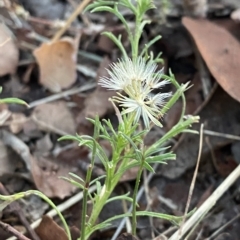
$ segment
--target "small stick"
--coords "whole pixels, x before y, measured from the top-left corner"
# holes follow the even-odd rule
[[[197,175],[199,167],[202,152],[203,138],[203,129],[204,125],[202,124],[201,123],[200,133],[199,150],[198,157],[194,173],[193,177],[189,191],[188,198],[187,202],[183,219],[183,221],[182,221],[179,233],[179,240],[181,237],[182,233],[182,229],[184,225],[189,208],[193,193],[193,192],[195,185]]]
[[[83,0],[76,9],[67,20],[65,25],[58,31],[56,33],[52,39],[53,42],[59,40],[60,36],[61,37],[71,24],[76,18],[84,9],[91,1],[92,0]]]
[[[199,223],[199,219],[202,219],[210,210],[216,203],[220,198],[229,188],[240,176],[240,165],[237,166],[232,172],[222,183],[212,194],[197,210],[190,218],[185,224],[182,229],[182,235],[184,235],[198,223]],[[173,234],[169,239],[170,240],[179,240],[179,230]]]
[[[22,209],[17,201],[16,201],[14,202],[13,202],[8,206],[11,212],[18,216],[20,220],[25,227],[29,234],[32,239],[33,240],[40,240],[40,239],[33,229],[31,227],[22,210]],[[0,181],[0,194],[7,195],[9,195],[8,191],[7,191],[4,186]]]
[[[87,84],[78,88],[74,88],[69,90],[52,95],[45,98],[34,101],[28,104],[30,109],[31,108],[32,108],[42,104],[51,102],[68,96],[93,89],[95,86],[96,88],[96,83],[90,83],[88,84]]]
[[[21,233],[19,232],[14,228],[8,224],[4,223],[5,222],[0,221],[0,227],[7,232],[11,233],[12,234],[18,238],[16,239],[23,240],[32,240],[26,237]]]
[[[0,140],[2,140],[4,144],[11,147],[14,151],[20,155],[22,159],[25,163],[28,170],[31,171],[31,155],[28,146],[19,138],[11,133],[7,131],[2,129],[1,131],[0,129]]]
[[[219,233],[229,226],[235,221],[239,218],[240,218],[240,214],[239,214],[233,218],[225,224],[222,226],[217,230],[209,237],[205,240],[210,240],[217,236]]]
[[[207,129],[203,130],[203,133],[206,135],[220,137],[228,139],[240,141],[240,136],[237,136],[235,135],[222,133],[209,130],[205,130]]]

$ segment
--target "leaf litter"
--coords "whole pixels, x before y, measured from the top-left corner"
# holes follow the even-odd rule
[[[16,39],[14,39],[14,35],[11,31],[5,24],[1,23],[0,26],[0,76],[3,76],[7,74],[11,74],[15,73],[18,65],[19,55],[19,51],[16,44]]]
[[[191,34],[198,48],[210,71],[214,77],[225,91],[226,91],[236,100],[240,101],[240,97],[239,93],[240,89],[239,78],[240,71],[239,67],[240,63],[240,43],[226,30],[217,25],[212,23],[208,20],[204,19],[192,19],[188,17],[184,17],[182,21],[184,25],[188,30]]]
[[[35,56],[40,69],[40,83],[48,89],[53,92],[58,92],[71,86],[76,80],[76,58],[77,53],[76,53],[78,41],[80,39],[74,39],[65,37],[65,38],[59,40],[55,42],[43,43],[41,46],[34,50],[34,56]]]
[[[72,37],[64,38],[53,42],[48,38],[53,36],[54,23],[57,18],[64,20],[63,9],[71,9],[69,2],[47,0],[40,4],[34,4],[30,1],[20,1],[29,13],[29,20],[12,11],[9,20],[5,22],[10,31],[0,28],[4,50],[0,62],[0,75],[4,89],[3,96],[26,96],[32,101],[51,96],[66,89],[87,85],[89,81],[97,82],[100,76],[106,75],[106,69],[109,64],[121,56],[114,45],[110,45],[107,39],[98,35],[109,23],[113,31],[124,33],[114,19],[107,20],[110,16],[94,14],[86,17],[84,21],[91,19],[89,27],[82,26],[81,15],[68,30],[66,36],[81,31],[81,46]],[[68,172],[73,172],[83,177],[89,162],[90,151],[66,143],[57,142],[58,137],[67,134],[90,132],[94,131],[85,117],[95,117],[97,113],[102,118],[114,118],[114,110],[108,99],[115,94],[98,86],[95,90],[75,93],[71,99],[67,93],[56,100],[35,105],[29,110],[16,108],[13,106],[1,108],[0,120],[1,126],[12,141],[3,140],[1,160],[1,182],[14,191],[37,188],[52,198],[64,199],[70,196],[77,190],[70,185],[58,176],[68,176]],[[237,57],[239,49],[239,42],[229,32],[233,30],[238,35],[238,25],[224,24],[217,25],[206,19],[192,19],[188,17],[183,17],[183,23],[191,35],[213,78],[210,79],[211,88],[216,80],[228,94],[219,87],[213,94],[204,99],[201,78],[201,70],[196,62],[194,47],[186,31],[172,20],[171,16],[185,16],[183,5],[172,4],[171,9],[165,16],[166,25],[159,20],[159,9],[154,10],[149,18],[155,17],[155,27],[147,27],[142,41],[149,42],[149,37],[159,33],[163,36],[153,51],[157,53],[162,50],[166,69],[171,68],[179,82],[184,83],[190,80],[194,85],[186,94],[188,115],[198,111],[207,130],[235,135],[239,135],[239,104],[230,97],[239,101]],[[171,212],[177,215],[183,213],[188,189],[198,150],[198,136],[186,135],[173,140],[178,158],[176,162],[171,162],[157,170],[158,174],[145,190],[147,196],[153,201],[150,205],[155,211]],[[230,139],[208,136],[208,143],[204,141],[202,160],[193,199],[192,208],[204,201],[199,198],[206,199],[217,186],[235,167],[239,160],[236,144]],[[204,230],[203,236],[207,237],[235,215],[234,209],[238,209],[239,190],[234,186],[235,193],[228,191],[228,203],[224,197],[219,203],[222,210],[217,213],[212,212],[210,220],[204,220],[201,226]],[[219,0],[220,8],[201,0],[198,5],[191,5],[191,1],[185,1],[190,7],[194,7],[194,13],[205,13],[206,9],[218,20],[218,16],[226,16],[226,12],[231,13],[229,5]],[[154,226],[160,233],[169,228],[165,221],[154,220],[152,225],[145,219],[140,219],[139,239],[150,239],[150,232],[142,230]],[[170,129],[179,116],[182,105],[180,100],[166,117],[163,131]],[[134,180],[137,169],[125,175],[115,194],[121,193],[125,188],[132,189],[131,180]],[[53,232],[64,237],[64,232],[44,217],[45,224],[38,235]],[[113,203],[107,210],[103,211],[102,218],[122,211],[121,203]],[[232,239],[238,240],[239,223],[235,223],[230,232]],[[39,43],[39,39],[23,36],[30,31],[35,32],[39,38],[50,40],[46,43]],[[104,239],[113,233],[120,222],[99,235]],[[71,219],[79,219],[79,213],[70,209],[68,213]],[[162,136],[160,132],[149,137],[148,145]],[[142,197],[139,204],[144,209],[149,206],[149,201]],[[11,87],[13,83],[13,74],[19,77],[18,87]],[[17,26],[22,26],[21,34],[9,25],[10,21]],[[95,172],[97,176],[104,174],[99,163]],[[52,14],[48,16],[46,8],[51,3]],[[18,66],[19,61],[29,61],[29,64]],[[5,182],[5,177],[10,174],[13,180]],[[133,236],[124,234],[119,239],[131,238]],[[111,148],[106,145],[106,149],[111,156]],[[7,154],[15,151],[15,158]],[[231,4],[237,9],[237,4],[232,0]],[[28,172],[32,175],[25,180]],[[40,212],[34,216],[42,216]],[[222,29],[228,25],[228,30]],[[92,72],[98,68],[98,73]],[[36,59],[38,69],[34,63]],[[84,69],[77,73],[77,69]],[[99,67],[99,59],[102,59]],[[13,176],[19,176],[21,180]],[[203,9],[201,5],[208,8]],[[80,56],[80,52],[85,54]]]

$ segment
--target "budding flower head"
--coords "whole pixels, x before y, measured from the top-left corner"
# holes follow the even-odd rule
[[[135,122],[139,121],[140,117],[142,116],[145,125],[148,129],[150,126],[150,121],[157,125],[161,127],[161,124],[158,119],[158,118],[162,116],[161,109],[165,103],[165,99],[171,96],[171,93],[160,93],[154,94],[153,91],[154,89],[158,89],[169,83],[167,80],[161,80],[163,70],[157,71],[157,64],[150,60],[148,61],[140,57],[135,61],[130,60],[132,59],[120,60],[116,63],[110,64],[110,70],[107,70],[110,77],[104,77],[99,80],[99,84],[104,87],[110,90],[118,91],[118,96],[113,97],[114,101],[119,103],[120,106],[124,108],[122,114],[135,113]],[[126,96],[121,93],[126,92]]]

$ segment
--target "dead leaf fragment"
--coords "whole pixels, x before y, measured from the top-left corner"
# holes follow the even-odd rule
[[[66,104],[66,102],[62,101],[55,101],[57,102],[48,103],[37,106],[34,110],[32,116],[33,120],[38,124],[39,128],[40,128],[47,131],[54,132],[60,135],[72,134],[75,135],[76,131],[76,125],[73,117]]]
[[[74,83],[76,79],[76,44],[74,40],[70,38],[64,38],[55,42],[44,43],[38,48],[33,53],[39,65],[40,71],[40,83],[48,89],[53,92],[59,92],[63,89],[70,87]]]
[[[17,47],[13,39],[13,36],[11,32],[4,24],[0,24],[0,76],[2,76],[7,74],[11,74],[15,73],[16,69],[18,64],[19,54]]]
[[[16,157],[5,144],[1,141],[0,142],[0,167],[1,165],[0,172],[0,177],[1,177],[5,174],[13,173],[16,169],[18,164],[18,159],[16,159]]]
[[[240,101],[240,84],[239,80],[240,70],[240,44],[229,32],[205,19],[193,19],[188,17],[184,17],[182,21],[183,25],[185,26],[192,36],[198,48],[210,71],[216,80],[228,94],[236,100]]]
[[[23,128],[25,123],[27,120],[26,116],[24,114],[20,113],[12,113],[11,119],[12,117],[12,119],[10,123],[10,126],[9,126],[12,133],[16,134],[20,132]]]
[[[42,240],[55,240],[53,239],[60,240],[68,240],[67,234],[65,232],[54,220],[49,217],[50,216],[44,215],[46,216],[43,216],[42,220],[39,226],[35,230],[37,234],[40,238]]]
[[[63,176],[68,176],[68,173],[72,171],[71,166],[57,162],[55,163],[52,159],[48,159],[43,157],[32,157],[32,159],[31,166],[32,164],[31,172],[35,183],[38,190],[42,192],[47,196],[51,198],[56,197],[62,199],[69,195],[75,191],[76,187],[71,184],[68,182],[62,179],[59,178]]]
[[[107,112],[113,111],[113,107],[109,99],[110,98],[115,95],[115,91],[110,91],[98,85],[94,92],[88,96],[85,100],[84,105],[85,108],[81,111],[77,118],[77,122],[81,125],[83,125],[88,126],[89,122],[86,122],[86,117],[91,118],[95,118],[96,114],[100,117],[104,116]],[[109,67],[110,61],[106,56],[101,63],[98,70],[97,75],[97,82],[101,76],[108,76],[108,71],[105,69]]]
[[[208,0],[199,0],[195,1],[189,0],[184,0],[183,3],[184,9],[187,15],[195,17],[205,17],[207,13],[208,8],[207,1]]]
[[[133,235],[129,233],[123,233],[116,239],[119,240],[138,240],[138,238],[137,238]]]
[[[4,125],[6,121],[10,118],[12,113],[7,109],[2,109],[0,112],[0,126]]]
[[[41,138],[38,141],[37,139],[36,146],[36,151],[42,153],[48,153],[53,147],[53,142],[51,141],[50,134],[47,134]]]

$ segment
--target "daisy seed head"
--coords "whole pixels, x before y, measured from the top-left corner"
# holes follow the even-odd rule
[[[162,126],[158,119],[158,118],[162,116],[161,109],[164,105],[166,98],[170,97],[172,93],[160,93],[154,94],[153,91],[155,89],[159,89],[169,83],[169,81],[161,79],[163,74],[163,69],[157,72],[157,64],[150,60],[148,61],[140,57],[135,61],[130,60],[132,59],[120,60],[116,63],[111,64],[109,69],[107,71],[110,77],[104,77],[100,78],[99,83],[102,87],[104,87],[108,89],[117,91],[117,96],[113,97],[114,101],[119,103],[120,106],[124,108],[121,114],[135,113],[135,122],[139,121],[142,116],[145,127],[150,128],[150,121],[159,126]],[[122,92],[125,92],[124,96]]]

